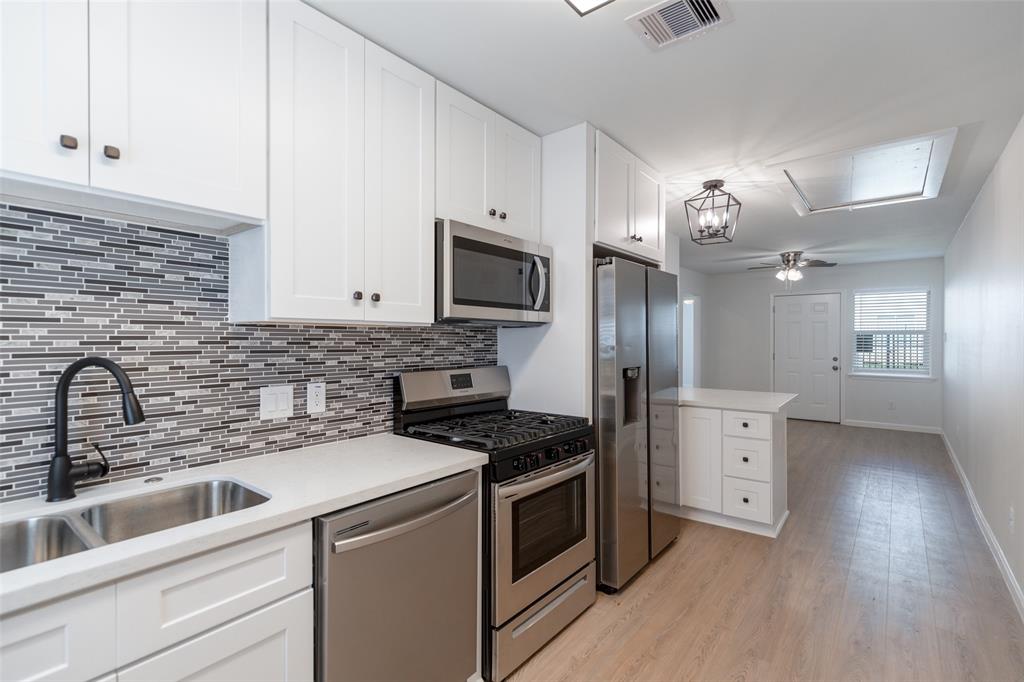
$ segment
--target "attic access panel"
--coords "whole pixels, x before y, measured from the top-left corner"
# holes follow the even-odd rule
[[[953,128],[940,132],[838,152],[772,164],[768,167],[781,169],[785,179],[782,185],[798,214],[852,209],[933,198],[938,195],[957,131]]]

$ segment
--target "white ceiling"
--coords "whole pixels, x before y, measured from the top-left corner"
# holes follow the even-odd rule
[[[654,3],[650,0],[618,0],[581,18],[562,0],[307,0],[346,25],[541,135],[588,120],[670,177],[670,201],[696,192],[704,179],[721,176],[744,204],[735,244],[700,247],[684,239],[682,265],[706,272],[739,270],[777,252],[794,249],[844,263],[940,256],[1024,111],[1024,2],[1018,0],[942,2],[914,1],[819,0],[810,2],[772,0],[727,2],[735,20],[705,36],[651,52],[623,21],[627,16]],[[932,200],[798,217],[776,185],[778,169],[765,169],[765,163],[846,149],[956,126],[959,132],[940,195]],[[669,229],[687,232],[680,203],[669,207]]]

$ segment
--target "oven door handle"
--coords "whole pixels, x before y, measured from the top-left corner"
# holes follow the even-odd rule
[[[547,279],[547,273],[540,256],[534,255],[533,258],[534,271],[539,273],[539,290],[534,299],[533,311],[541,310],[546,295]],[[532,293],[532,280],[531,282],[531,295]]]
[[[591,452],[584,460],[565,468],[558,469],[548,474],[519,483],[501,486],[497,487],[497,495],[500,500],[504,500],[521,495],[526,495],[551,486],[569,479],[585,471],[592,466],[594,457]]]

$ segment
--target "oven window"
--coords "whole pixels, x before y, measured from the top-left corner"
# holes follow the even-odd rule
[[[452,270],[453,304],[503,308],[522,310],[526,305],[525,299],[526,277],[522,252],[461,237],[453,237],[453,265]]]
[[[514,583],[586,538],[587,530],[586,499],[586,477],[585,473],[512,503],[512,578]]]

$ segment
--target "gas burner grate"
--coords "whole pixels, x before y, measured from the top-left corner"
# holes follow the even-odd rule
[[[586,418],[515,410],[501,411],[439,420],[408,427],[406,431],[412,435],[422,436],[486,450],[495,450],[538,440],[586,426]]]

